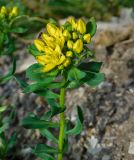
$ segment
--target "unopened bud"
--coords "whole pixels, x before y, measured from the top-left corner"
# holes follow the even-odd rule
[[[71,51],[67,51],[66,54],[67,57],[72,57],[73,56],[73,52]]]
[[[55,35],[57,30],[57,26],[53,25],[55,24],[49,23],[48,23],[46,27],[47,31],[49,34],[49,35],[54,36]]]
[[[65,38],[67,40],[71,38],[71,35],[68,30],[64,30],[63,33],[63,35]]]
[[[77,26],[77,22],[76,24],[74,17],[70,17],[68,20],[68,21],[72,26],[72,30],[76,30]]]
[[[72,35],[72,37],[74,40],[78,38],[78,34],[75,32],[73,32]]]
[[[64,69],[64,65],[59,65],[58,68],[60,70]]]
[[[13,16],[17,16],[19,12],[19,10],[17,6],[15,6],[14,8],[13,6],[12,12]]]
[[[91,39],[91,35],[89,34],[85,34],[83,37],[84,41],[88,43],[90,43]]]
[[[74,43],[73,47],[73,49],[76,53],[80,53],[83,49],[83,41],[80,39],[79,39]]]
[[[77,23],[77,31],[82,34],[86,33],[86,23],[81,19],[79,19]]]
[[[7,10],[5,6],[2,6],[0,12],[0,13],[5,15],[7,12]]]
[[[74,48],[73,47],[73,41],[72,40],[68,40],[67,43],[67,47],[70,49]]]

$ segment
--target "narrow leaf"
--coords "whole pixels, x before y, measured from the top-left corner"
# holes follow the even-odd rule
[[[81,130],[82,132],[83,126],[83,116],[81,108],[78,106],[77,109],[77,115],[78,115],[75,126],[73,129],[66,131],[66,134],[69,135],[75,135],[80,134]]]
[[[50,140],[56,143],[57,145],[58,143],[58,139],[47,129],[41,129],[40,132],[41,134],[49,140]]]
[[[47,121],[43,120],[38,119],[40,118],[34,117],[26,116],[28,117],[26,117],[22,120],[21,125],[25,127],[25,128],[32,129],[40,129],[51,128],[55,128],[59,126],[59,124],[57,123]]]

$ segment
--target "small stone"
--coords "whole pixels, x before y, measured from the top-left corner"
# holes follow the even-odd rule
[[[134,141],[132,142],[130,142],[128,153],[131,154],[133,154],[134,156]]]

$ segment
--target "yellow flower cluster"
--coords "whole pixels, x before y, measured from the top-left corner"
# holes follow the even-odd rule
[[[48,23],[46,27],[47,33],[43,33],[41,36],[41,38],[34,40],[34,43],[37,49],[41,52],[42,52],[42,55],[36,57],[37,62],[43,65],[44,67],[44,72],[48,72],[56,67],[58,67],[58,69],[63,69],[71,64],[74,58],[76,58],[75,55],[78,54],[82,53],[84,49],[84,44],[90,43],[91,38],[90,34],[86,33],[86,23],[81,19],[80,19],[76,22],[74,18],[72,17],[70,17],[66,23],[60,27],[58,27],[54,24],[50,23]]]
[[[15,17],[18,16],[18,11],[19,13],[18,7],[16,6],[12,8],[7,8],[4,6],[2,6],[0,10],[0,18],[5,18],[9,20],[10,20]]]

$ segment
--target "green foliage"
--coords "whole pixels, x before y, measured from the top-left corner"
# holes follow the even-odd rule
[[[90,33],[91,36],[95,36],[93,35],[95,34],[97,29],[97,25],[93,16],[92,18],[90,18],[87,24],[86,29],[87,27],[87,32]]]
[[[57,151],[58,150],[54,148],[43,144],[37,144],[32,150],[32,151],[35,155],[43,160],[54,160],[54,154],[59,152]]]
[[[74,128],[66,131],[66,134],[69,135],[75,135],[80,134],[83,128],[83,114],[81,109],[78,105],[77,109],[77,113],[78,115],[76,120],[76,124]]]
[[[21,125],[22,125],[26,128],[31,129],[41,129],[50,128],[54,128],[59,126],[57,123],[51,122],[44,120],[38,118],[38,117],[31,115],[33,116],[30,115],[26,117],[22,120]]]

